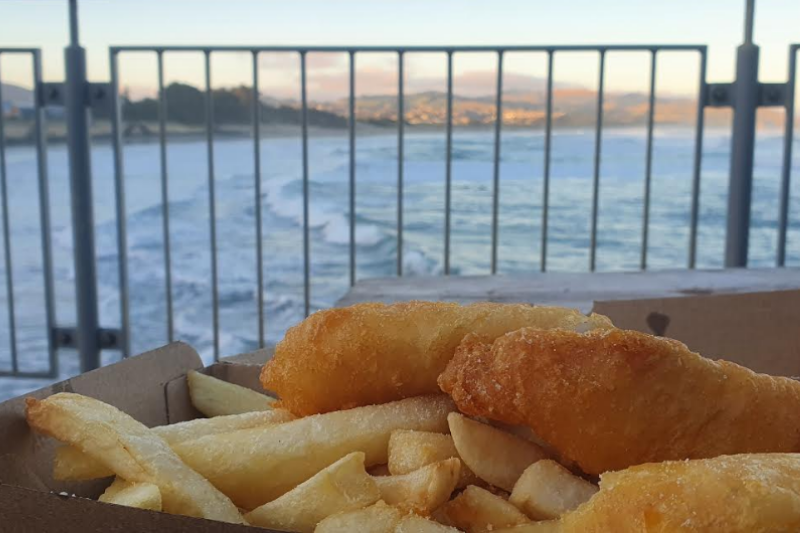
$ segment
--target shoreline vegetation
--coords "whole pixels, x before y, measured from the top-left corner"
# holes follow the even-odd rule
[[[302,114],[297,102],[263,98],[256,105],[251,88],[243,87],[212,90],[214,136],[220,138],[245,138],[252,135],[252,113],[258,109],[261,137],[268,138],[299,136]],[[207,95],[197,87],[174,82],[165,89],[167,137],[171,140],[194,140],[205,136]],[[595,130],[598,95],[593,90],[571,88],[554,90],[552,122],[553,131]],[[122,136],[125,142],[153,142],[159,139],[159,100],[152,98],[133,100],[124,91],[120,98],[122,113]],[[447,96],[441,92],[424,92],[406,95],[404,102],[404,125],[408,133],[445,131]],[[544,131],[546,119],[544,92],[510,92],[503,94],[503,130]],[[391,134],[397,130],[397,95],[363,95],[356,98],[357,135]],[[645,130],[649,112],[648,96],[640,93],[607,93],[604,100],[603,129],[638,128]],[[495,97],[466,97],[455,94],[453,101],[452,120],[454,131],[494,130],[496,118]],[[310,136],[347,135],[349,100],[340,99],[326,102],[310,102],[306,115]],[[697,114],[696,102],[690,98],[666,96],[657,98],[654,114],[656,127],[681,127],[694,128]],[[6,144],[11,145],[31,144],[36,139],[32,112],[6,117]],[[111,139],[110,105],[93,109],[90,135],[94,141],[107,141]],[[784,120],[782,110],[765,109],[758,114],[759,131],[782,131]],[[730,128],[730,109],[705,109],[705,128]],[[63,119],[47,119],[47,142],[60,143],[66,141],[66,126]]]

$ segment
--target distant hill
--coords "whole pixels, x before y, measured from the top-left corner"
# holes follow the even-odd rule
[[[173,83],[166,87],[167,121],[187,125],[198,126],[205,124],[205,93],[197,88],[183,83]],[[212,95],[214,123],[218,125],[233,124],[250,124],[253,104],[251,88],[241,87],[213,90]],[[149,122],[158,120],[158,100],[151,98],[133,101],[124,93],[122,99],[123,120],[134,122]],[[300,109],[276,102],[268,104],[262,99],[259,103],[260,121],[284,124],[299,124],[302,119]],[[308,125],[331,128],[346,128],[347,120],[342,116],[322,110],[310,109],[308,113]],[[95,118],[108,118],[101,113],[96,113]]]
[[[13,84],[3,83],[1,85],[3,103],[8,103],[15,106],[29,107],[33,105],[33,91]]]
[[[510,83],[503,94],[503,125],[543,128],[545,120],[546,97],[543,79],[526,90],[515,89],[520,84]],[[558,85],[554,88],[553,105],[553,127],[593,127],[596,120],[597,95],[595,91],[575,86]],[[193,126],[203,126],[205,119],[205,97],[201,88],[174,82],[167,87],[168,121]],[[648,111],[648,95],[641,93],[605,93],[603,122],[607,126],[646,125]],[[250,124],[253,93],[249,87],[241,87],[213,90],[215,124]],[[440,91],[425,91],[405,95],[405,123],[413,125],[445,125],[447,93]],[[454,94],[453,123],[459,126],[485,126],[495,122],[495,96]],[[397,98],[395,94],[361,95],[356,100],[357,121],[378,125],[391,125],[397,123]],[[659,95],[656,102],[655,117],[658,124],[693,126],[696,119],[696,101],[688,97]],[[330,128],[347,127],[348,98],[325,102],[309,102],[309,125]],[[297,124],[301,122],[299,103],[293,100],[284,100],[262,95],[259,104],[261,119],[264,123]],[[158,119],[158,100],[151,98],[132,100],[125,93],[121,99],[125,121],[152,122]],[[33,104],[33,91],[5,82],[2,86],[4,107],[9,105],[27,107]],[[759,128],[780,128],[784,125],[781,110],[766,108],[758,112]],[[730,126],[731,111],[723,109],[707,109],[706,124],[711,127]],[[101,111],[94,114],[97,119],[109,118]]]
[[[590,127],[595,124],[597,111],[597,92],[588,89],[576,87],[554,88],[553,99],[553,127]],[[503,124],[510,126],[543,126],[546,118],[546,94],[544,90],[530,91],[505,91],[503,97]],[[608,126],[626,126],[646,124],[649,104],[648,95],[641,93],[605,93],[604,98],[604,124]],[[446,92],[431,91],[406,95],[404,106],[406,122],[410,124],[446,124]],[[494,124],[496,112],[494,95],[474,97],[455,94],[453,102],[453,124],[467,126]],[[656,122],[662,124],[691,126],[695,124],[697,111],[696,101],[690,98],[677,96],[658,96],[655,111]],[[359,97],[356,101],[356,113],[359,121],[390,124],[397,121],[397,95],[369,95]],[[759,127],[782,127],[782,114],[770,108],[759,111]],[[347,98],[330,102],[313,104],[316,109],[344,116],[349,108]],[[731,112],[721,110],[706,110],[706,122],[708,126],[728,126]]]

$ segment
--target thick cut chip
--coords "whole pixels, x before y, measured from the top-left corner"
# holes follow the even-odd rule
[[[243,429],[259,427],[291,421],[297,418],[288,411],[283,409],[271,409],[271,410],[248,412],[237,414],[216,416],[212,418],[198,419],[152,428],[155,432],[170,444],[186,441],[208,435],[228,432]]]
[[[94,459],[77,448],[69,445],[64,445],[56,448],[54,457],[53,468],[53,479],[58,480],[81,481],[113,476],[115,473],[100,462]]]
[[[492,533],[561,533],[561,526],[559,520],[550,520],[548,521],[540,521],[509,528],[495,529]]]
[[[196,409],[208,417],[230,415],[256,411],[264,411],[272,409],[277,399],[241,386],[237,385],[191,370],[187,375],[187,379],[191,402]]]
[[[395,527],[394,533],[460,533],[457,529],[443,525],[429,519],[411,514],[403,517]]]
[[[334,463],[284,495],[257,508],[245,516],[248,523],[262,527],[305,533],[312,533],[319,522],[332,514],[360,509],[372,504],[380,499],[380,492],[376,484],[366,472],[364,465],[364,452],[354,452]]]
[[[387,476],[391,474],[386,464],[382,464],[380,465],[376,465],[371,467],[367,470],[370,475],[375,476]]]
[[[468,533],[480,533],[527,523],[531,521],[512,504],[500,497],[484,489],[474,486],[469,486],[458,496],[441,507],[434,515],[437,520],[447,525],[451,525]]]
[[[413,511],[419,514],[426,515],[446,502],[455,488],[459,476],[460,460],[455,458],[452,458],[428,465],[407,474],[395,476],[380,476],[373,478],[380,491],[380,496],[383,501],[400,509]]]
[[[152,431],[171,445],[176,443],[201,437],[207,435],[227,432],[245,428],[258,427],[289,421],[296,418],[289,412],[282,409],[274,409],[269,411],[253,412],[194,420],[168,425],[153,427]],[[112,472],[96,461],[76,448],[69,446],[63,446],[56,449],[53,475],[55,480],[86,480],[112,476]]]
[[[535,444],[504,431],[468,418],[458,413],[451,413],[447,418],[456,449],[464,463],[480,478],[488,483],[510,492],[524,470],[534,462],[547,458],[546,452]]]
[[[565,513],[573,510],[583,503],[589,500],[599,490],[597,486],[581,478],[574,475],[561,465],[551,460],[542,460],[531,465],[524,471],[515,485],[510,497],[509,501],[535,520],[544,520],[558,518]]]
[[[163,508],[166,512],[235,523],[244,523],[242,516],[228,498],[217,490],[204,478],[183,463],[166,442],[141,423],[115,408],[100,401],[74,393],[59,393],[42,400],[27,398],[27,419],[31,428],[77,448],[96,460],[125,480],[132,482],[151,483],[159,487],[162,498]]]
[[[444,431],[447,427],[447,414],[453,410],[453,403],[444,395],[411,398],[395,402],[312,416],[264,428],[248,429],[220,435],[213,435],[175,445],[174,449],[187,464],[209,480],[243,509],[253,509],[284,494],[322,469],[351,452],[360,451],[365,453],[365,465],[370,466],[386,463],[389,436],[395,429],[414,429],[432,431]]]
[[[148,510],[158,511],[162,511],[162,502],[161,493],[156,485],[149,483],[130,483],[120,478],[116,478],[113,482],[99,498],[101,502]]]
[[[471,484],[476,484],[480,481],[471,470],[465,466],[459,457],[455,445],[451,436],[446,434],[422,431],[404,430],[397,430],[392,433],[389,442],[389,455],[388,464],[389,472],[394,475],[406,474],[427,465],[450,458],[458,458],[461,463],[459,478],[456,488],[463,488]]]
[[[333,515],[320,522],[314,533],[350,533],[354,532],[363,533],[458,533],[457,529],[451,528],[412,514],[406,514],[398,509],[388,505],[382,500],[371,506],[360,510]]]
[[[321,521],[315,529],[315,533],[349,533],[353,532],[366,533],[392,533],[402,518],[402,513],[397,509],[380,501],[375,504],[360,510],[336,514]]]

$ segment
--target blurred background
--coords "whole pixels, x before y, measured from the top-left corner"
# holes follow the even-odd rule
[[[207,361],[273,344],[308,312],[332,306],[358,280],[377,277],[698,268],[800,266],[800,188],[788,186],[800,165],[797,144],[789,132],[797,98],[786,78],[800,39],[800,3],[789,0],[759,0],[752,27],[752,39],[759,47],[758,82],[779,84],[774,102],[753,102],[754,116],[750,213],[743,265],[725,261],[732,162],[732,100],[738,48],[746,38],[748,4],[729,0],[655,2],[431,1],[201,1],[5,0],[0,5],[0,74],[4,252],[0,272],[0,369],[17,379],[0,379],[0,396],[11,396],[82,368],[70,324],[86,324],[75,298],[89,278],[96,287],[96,323],[107,334],[101,364],[178,339],[191,343]],[[93,229],[94,273],[83,279],[86,254],[73,246],[89,234],[76,230],[70,185],[70,117],[62,83],[69,69],[64,50],[71,42],[84,48],[90,115],[86,123],[88,164],[76,169],[93,212],[78,221]],[[71,34],[69,4],[76,6]]]

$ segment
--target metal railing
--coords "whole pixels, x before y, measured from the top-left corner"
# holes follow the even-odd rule
[[[391,52],[398,58],[397,117],[405,117],[404,102],[405,83],[404,56],[410,53],[441,53],[447,56],[447,94],[445,199],[444,272],[450,274],[451,205],[452,201],[453,55],[487,52],[496,54],[497,62],[492,168],[491,274],[498,272],[498,247],[500,172],[502,126],[503,56],[510,52],[536,52],[546,54],[548,59],[547,100],[545,136],[541,271],[546,271],[552,122],[553,65],[558,54],[574,52],[594,52],[598,54],[599,70],[593,175],[590,270],[595,270],[601,173],[605,57],[608,52],[649,52],[653,66],[649,95],[647,159],[652,159],[653,111],[655,96],[655,69],[659,52],[695,52],[700,55],[700,95],[704,90],[706,47],[702,45],[599,45],[591,46],[360,47],[211,46],[122,46],[110,48],[111,93],[115,111],[112,115],[114,137],[115,179],[119,198],[124,198],[124,172],[119,134],[122,112],[116,98],[119,93],[117,72],[120,53],[155,53],[158,69],[159,133],[162,200],[164,215],[163,232],[166,294],[171,294],[169,235],[168,182],[165,147],[166,103],[163,66],[165,53],[199,53],[204,55],[205,100],[206,106],[205,133],[208,157],[208,182],[211,262],[210,266],[214,341],[214,354],[219,356],[219,316],[214,159],[214,129],[211,57],[215,53],[243,52],[252,56],[252,101],[259,102],[258,59],[260,53],[276,52],[297,54],[300,72],[303,205],[302,209],[304,310],[308,315],[311,301],[308,140],[307,53],[346,53],[349,57],[348,128],[349,150],[349,277],[351,285],[356,282],[355,151],[355,76],[357,55]],[[403,276],[404,221],[404,119],[397,120],[396,232],[397,246],[396,275]],[[263,294],[260,189],[261,166],[259,144],[258,110],[253,109],[253,169],[255,178],[256,246],[257,292]],[[698,96],[693,173],[694,188],[699,191],[702,142],[703,99]],[[125,279],[126,247],[125,208],[119,204],[120,279]],[[694,267],[699,203],[693,201],[690,236],[690,268]],[[649,197],[650,167],[645,178],[649,196],[644,204],[645,220],[642,230],[642,265],[646,267],[647,222],[650,206]],[[120,289],[122,331],[129,330],[127,285],[122,282]],[[264,346],[264,296],[259,301],[259,345]],[[169,338],[172,339],[172,304],[168,295],[167,304]]]
[[[699,79],[694,133],[688,237],[688,268],[696,267],[705,108],[732,106],[734,113],[732,168],[726,254],[727,266],[746,266],[755,110],[760,105],[782,106],[786,109],[776,265],[785,266],[791,174],[797,45],[790,47],[789,76],[786,84],[759,84],[756,78],[758,51],[752,44],[750,29],[740,52],[737,81],[732,84],[714,84],[706,81],[707,49],[702,45],[455,46],[262,46],[117,46],[109,49],[110,84],[87,84],[84,51],[79,45],[75,0],[71,0],[71,44],[67,49],[66,84],[42,84],[40,52],[34,49],[0,49],[0,53],[29,53],[33,59],[36,91],[36,147],[40,198],[49,370],[38,375],[55,375],[57,346],[79,346],[82,371],[99,366],[99,351],[104,348],[119,349],[126,357],[130,352],[130,331],[125,183],[118,56],[127,52],[155,53],[157,65],[159,165],[167,339],[175,337],[173,301],[167,137],[167,105],[164,62],[165,54],[192,52],[204,54],[205,143],[207,147],[211,294],[214,357],[220,356],[219,287],[217,257],[217,201],[215,188],[214,111],[211,58],[214,53],[241,52],[252,55],[252,99],[251,120],[253,147],[256,288],[258,312],[258,345],[265,346],[264,262],[261,193],[259,54],[270,52],[297,53],[300,71],[303,291],[304,312],[308,314],[311,307],[311,260],[309,212],[309,105],[307,91],[307,54],[320,51],[348,54],[347,128],[348,160],[349,284],[356,283],[356,65],[359,54],[395,53],[398,63],[396,202],[397,276],[403,276],[405,145],[405,57],[412,53],[440,53],[447,59],[445,140],[443,274],[451,275],[453,120],[453,61],[455,54],[494,53],[497,61],[491,195],[491,274],[498,271],[499,194],[500,190],[504,57],[511,52],[537,52],[547,56],[544,132],[540,271],[547,271],[550,211],[553,122],[553,70],[558,55],[573,52],[596,52],[598,59],[597,102],[593,150],[589,270],[597,269],[599,201],[602,175],[606,55],[613,52],[647,52],[650,59],[643,186],[640,268],[647,269],[651,206],[657,69],[659,52],[695,52],[699,59]],[[96,276],[87,105],[106,97],[110,98],[119,270],[120,329],[101,329],[98,324]],[[55,326],[48,194],[43,125],[43,106],[61,100],[67,109],[77,306],[77,328],[60,328]],[[5,254],[13,368],[0,374],[21,376],[16,352],[11,247],[10,242],[3,119],[0,115],[0,192],[2,196]],[[746,23],[752,28],[752,12]]]
[[[778,244],[776,264],[781,267],[785,266],[786,258],[787,233],[789,222],[789,206],[792,160],[792,150],[794,134],[795,98],[797,71],[797,57],[800,52],[800,44],[793,44],[789,50],[789,58],[788,75],[785,92],[785,115],[784,138],[782,168],[781,173],[780,206],[778,226]]]

